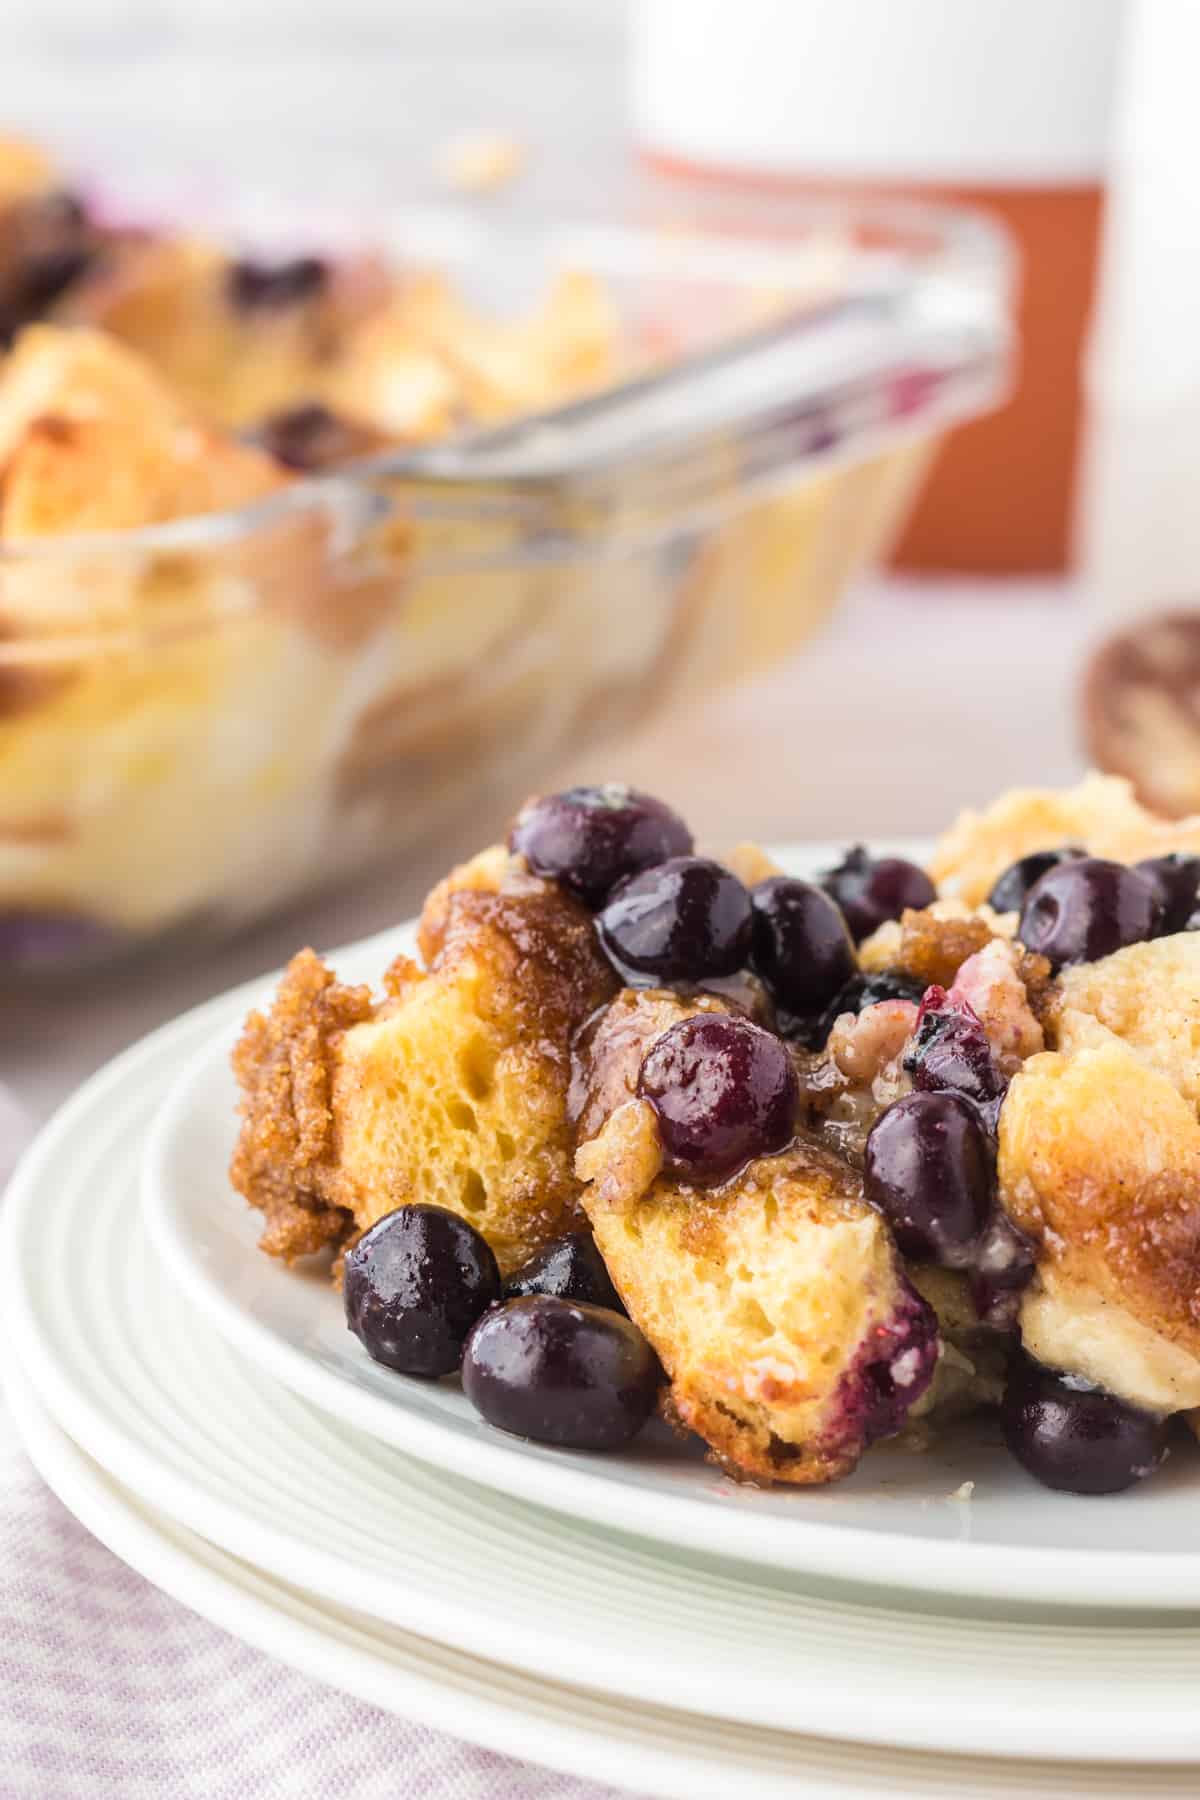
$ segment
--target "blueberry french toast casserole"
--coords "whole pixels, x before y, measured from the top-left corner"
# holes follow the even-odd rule
[[[499,844],[452,871],[427,897],[414,958],[397,956],[375,990],[342,984],[311,950],[292,960],[269,1011],[251,1014],[234,1056],[243,1116],[231,1179],[265,1218],[261,1248],[284,1261],[331,1253],[349,1325],[375,1360],[412,1378],[460,1374],[466,1394],[490,1423],[527,1438],[593,1451],[625,1445],[654,1412],[701,1439],[728,1475],[754,1483],[820,1484],[848,1474],[880,1439],[927,1440],[942,1420],[992,1406],[1017,1461],[1048,1486],[1090,1495],[1127,1489],[1161,1465],[1176,1418],[1200,1410],[1200,819],[1164,821],[1144,810],[1123,780],[1091,776],[1070,792],[1017,791],[955,822],[925,868],[857,846],[813,882],[792,877],[747,843],[720,860],[698,854],[685,822],[663,802],[616,783],[530,799]]]

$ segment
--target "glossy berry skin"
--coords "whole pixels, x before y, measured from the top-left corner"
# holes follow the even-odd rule
[[[556,1238],[504,1281],[502,1295],[504,1301],[538,1294],[587,1303],[619,1312],[625,1311],[600,1252],[590,1232],[582,1231]]]
[[[508,840],[509,849],[524,856],[535,874],[557,881],[592,910],[602,907],[619,881],[675,857],[690,855],[694,847],[691,833],[683,820],[659,799],[615,782],[601,786],[582,786],[528,801],[515,818]]]
[[[976,1108],[955,1093],[911,1093],[884,1110],[867,1138],[864,1177],[864,1196],[886,1216],[902,1253],[948,1267],[967,1268],[992,1214],[992,1161],[987,1135]]]
[[[922,869],[907,860],[893,857],[873,859],[863,845],[854,845],[845,855],[842,862],[820,878],[820,884],[841,909],[854,941],[858,944],[886,921],[899,918],[906,909],[920,910],[932,903],[936,896],[934,884]]]
[[[500,1298],[501,1285],[497,1261],[482,1235],[457,1214],[435,1205],[405,1205],[376,1222],[346,1255],[343,1294],[347,1322],[374,1360],[403,1374],[434,1379],[458,1369],[466,1337],[480,1315]]]
[[[835,1020],[843,1013],[859,1014],[870,1006],[886,1000],[903,999],[919,1005],[927,988],[922,980],[888,971],[874,973],[854,975],[834,997],[816,1021],[797,1021],[789,1035],[796,1035],[811,1048],[818,1049],[826,1045]]]
[[[1162,935],[1185,931],[1200,905],[1200,857],[1183,853],[1171,853],[1160,857],[1143,860],[1133,865],[1136,872],[1151,882],[1163,903]]]
[[[1048,1487],[1082,1495],[1120,1493],[1155,1471],[1167,1453],[1168,1422],[1076,1377],[1045,1368],[1022,1354],[1011,1367],[1001,1409],[1001,1423],[1007,1447],[1028,1472]]]
[[[630,1320],[605,1308],[552,1296],[530,1295],[493,1309],[478,1322],[467,1341],[462,1364],[463,1391],[488,1423],[517,1436],[572,1449],[600,1451],[620,1449],[643,1427],[653,1410],[664,1378],[655,1353]]]
[[[319,257],[303,256],[276,263],[241,260],[233,262],[228,268],[227,285],[230,302],[238,311],[251,312],[291,307],[315,297],[325,287],[329,273],[328,265]]]
[[[642,1063],[637,1090],[654,1108],[669,1172],[699,1185],[723,1181],[753,1158],[782,1150],[793,1137],[799,1097],[798,1079],[790,1055],[781,1040],[747,1020],[728,1015],[702,1014],[678,1022],[654,1042]]]
[[[1017,937],[1030,950],[1046,956],[1055,972],[1065,966],[1099,960],[1126,946],[1158,936],[1165,911],[1156,884],[1134,870],[1114,861],[1087,857],[1061,863],[1041,876],[1029,891],[1021,912]]]
[[[753,963],[776,1003],[793,1016],[819,1015],[835,995],[843,990],[858,969],[854,946],[840,910],[823,889],[808,882],[777,875],[760,882],[751,890]]]
[[[748,961],[751,944],[751,906],[748,891],[730,871],[711,859],[678,855],[620,883],[597,919],[602,945],[624,975],[665,983],[687,981],[703,983],[707,977],[734,975]]]
[[[987,903],[995,912],[1002,913],[1020,910],[1030,889],[1043,874],[1062,863],[1082,857],[1085,853],[1076,847],[1067,846],[1031,853],[1012,864],[998,877],[987,897]]]
[[[1017,1329],[1022,1294],[1036,1272],[1036,1252],[1033,1244],[998,1205],[990,1222],[973,1254],[969,1277],[971,1299],[981,1322],[996,1330],[1011,1331]]]
[[[1008,1082],[996,1063],[984,1026],[969,1004],[952,1004],[944,988],[931,986],[922,1000],[911,1044],[903,1064],[918,1091],[954,1091],[985,1109],[1002,1098]]]

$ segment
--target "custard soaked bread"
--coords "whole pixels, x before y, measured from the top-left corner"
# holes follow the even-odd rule
[[[252,1016],[236,1057],[245,1119],[233,1167],[234,1185],[268,1216],[263,1248],[287,1258],[352,1237],[404,1202],[433,1203],[462,1213],[487,1237],[503,1270],[513,1267],[580,1218],[573,1170],[574,1136],[567,1114],[571,1035],[616,986],[581,907],[558,890],[517,870],[494,891],[468,884],[436,895],[423,935],[434,951],[427,971],[403,957],[386,972],[384,1000],[364,1006],[360,990],[341,989],[308,951],[295,961],[269,1017]]]
[[[653,1345],[670,1380],[666,1410],[678,1423],[700,1435],[727,1473],[752,1481],[812,1485],[849,1473],[871,1442],[895,1432],[930,1385],[940,1355],[936,1316],[909,1284],[883,1219],[863,1201],[861,1180],[846,1164],[815,1145],[797,1143],[784,1155],[757,1160],[715,1193],[658,1176],[638,1198],[605,1202],[600,1178],[585,1190],[584,1199],[598,1246],[630,1315]],[[599,1153],[583,1167],[600,1167],[605,1133],[587,1148]]]

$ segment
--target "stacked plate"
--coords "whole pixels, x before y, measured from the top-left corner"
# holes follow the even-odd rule
[[[505,1439],[478,1420],[452,1385],[408,1382],[370,1363],[347,1330],[328,1282],[279,1267],[255,1252],[256,1220],[226,1184],[236,1118],[228,1049],[263,982],[208,1003],[130,1050],[77,1093],[26,1156],[4,1207],[3,1304],[19,1369],[9,1388],[30,1453],[59,1496],[117,1553],[176,1597],[260,1648],[361,1698],[495,1748],[646,1793],[698,1796],[1194,1796],[1200,1776],[1200,1460],[1182,1450],[1146,1490],[1109,1500],[1074,1499],[1036,1488],[978,1423],[926,1455],[882,1448],[849,1483],[816,1491],[739,1489],[654,1427],[630,1454],[600,1459]],[[410,936],[403,929],[355,946],[335,959],[348,980],[371,980]]]

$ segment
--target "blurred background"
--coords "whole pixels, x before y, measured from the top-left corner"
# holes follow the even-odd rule
[[[211,886],[182,884],[160,919],[79,862],[41,865],[31,849],[22,768],[57,768],[65,788],[38,806],[82,816],[123,868],[183,856],[150,820],[190,814],[195,848],[229,796],[187,785],[247,721],[170,737],[180,780],[155,813],[125,805],[122,773],[96,798],[111,721],[101,708],[31,751],[31,713],[0,720],[0,890],[10,921],[5,999],[21,1048],[2,1070],[38,1113],[108,1050],[181,1005],[275,962],[305,938],[325,945],[394,921],[463,845],[495,836],[514,791],[576,779],[621,778],[669,794],[707,842],[919,836],[1008,785],[1066,782],[1097,758],[1176,811],[1200,802],[1200,660],[1187,619],[1200,572],[1200,525],[1190,492],[1200,400],[1192,286],[1200,264],[1188,87],[1200,26],[1187,0],[630,0],[113,0],[7,0],[0,126],[53,152],[54,180],[108,219],[228,237],[239,251],[384,245],[396,257],[502,267],[506,293],[537,264],[583,266],[612,300],[631,374],[681,369],[696,352],[724,349],[724,373],[668,382],[650,408],[566,433],[548,478],[546,440],[511,442],[490,476],[526,504],[519,543],[471,540],[474,573],[440,574],[466,541],[442,518],[428,590],[419,553],[396,578],[394,657],[434,656],[413,620],[457,621],[454,657],[420,664],[433,689],[392,685],[363,708],[355,729],[379,736],[436,699],[439,727],[371,765],[388,806],[363,812],[313,773],[338,829],[285,809],[234,855],[214,826]],[[44,963],[98,912],[115,939],[182,944],[146,985],[93,970],[87,1030],[44,997]],[[10,541],[3,635],[22,669],[42,652],[13,598],[22,555]],[[518,599],[526,621],[519,679],[478,619]],[[143,595],[137,601],[137,678],[157,681]],[[763,337],[758,365],[727,354],[745,332]],[[164,743],[147,737],[137,768],[163,768]],[[264,684],[294,681],[294,660],[261,670]],[[1086,680],[1097,644],[1124,631]],[[363,662],[337,690],[363,692]],[[501,414],[456,414],[476,431]],[[142,726],[121,709],[122,744]],[[516,340],[487,339],[492,362]]]

